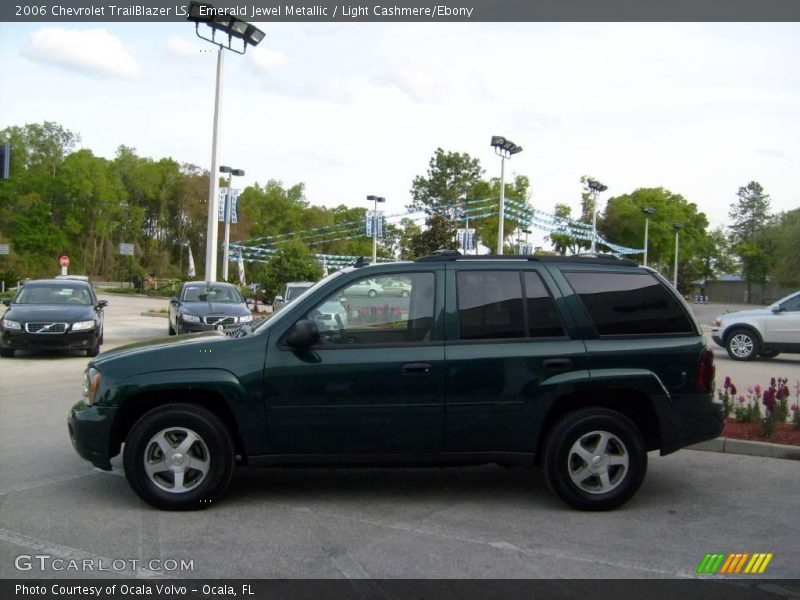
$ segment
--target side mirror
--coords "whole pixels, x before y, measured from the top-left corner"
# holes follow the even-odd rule
[[[318,326],[316,322],[312,320],[299,320],[290,331],[286,339],[287,344],[295,348],[306,348],[319,343],[320,338]]]
[[[174,297],[170,298],[170,303],[178,303],[179,301],[177,297]]]
[[[283,301],[283,296],[277,295],[279,296],[275,296],[274,301],[276,303],[284,302]]]
[[[100,308],[104,308],[109,305],[109,302],[106,300],[99,300],[97,306]]]
[[[782,306],[778,305],[777,305],[772,308],[772,312],[775,314],[779,314],[785,311],[785,310]]]
[[[7,298],[1,300],[2,304],[6,306],[10,306],[11,302],[11,299]]]

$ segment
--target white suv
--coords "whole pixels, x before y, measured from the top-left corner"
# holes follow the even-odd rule
[[[800,353],[800,292],[796,292],[765,308],[728,313],[718,316],[712,329],[712,340],[726,349],[733,360],[747,361],[752,360],[759,356],[763,358],[773,358],[781,352]]]

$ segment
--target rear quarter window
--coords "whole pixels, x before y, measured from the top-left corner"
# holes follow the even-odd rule
[[[599,335],[634,335],[695,333],[694,327],[684,308],[665,286],[649,272],[622,273],[594,271],[590,272],[563,272],[564,276],[582,301],[593,321]]]

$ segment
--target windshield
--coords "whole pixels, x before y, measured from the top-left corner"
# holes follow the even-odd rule
[[[88,288],[84,285],[71,285],[67,283],[57,283],[46,285],[29,283],[22,288],[17,295],[14,301],[15,304],[27,304],[58,305],[62,304],[81,305],[87,306],[92,305],[92,297]]]
[[[208,285],[195,285],[185,287],[183,292],[182,299],[183,302],[204,302],[227,303],[243,303],[244,301],[241,295],[237,289],[230,286]]]

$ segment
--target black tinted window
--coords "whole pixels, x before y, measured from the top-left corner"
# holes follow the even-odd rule
[[[693,327],[683,308],[667,289],[654,277],[650,273],[564,272],[565,276],[586,307],[600,335],[687,333],[695,332]]]
[[[458,302],[459,312],[459,335],[461,340],[516,338],[525,337],[522,293],[519,271],[463,271],[457,273]]]
[[[528,321],[528,336],[533,337],[556,337],[565,336],[564,331],[552,299],[538,273],[526,271],[524,276]]]

